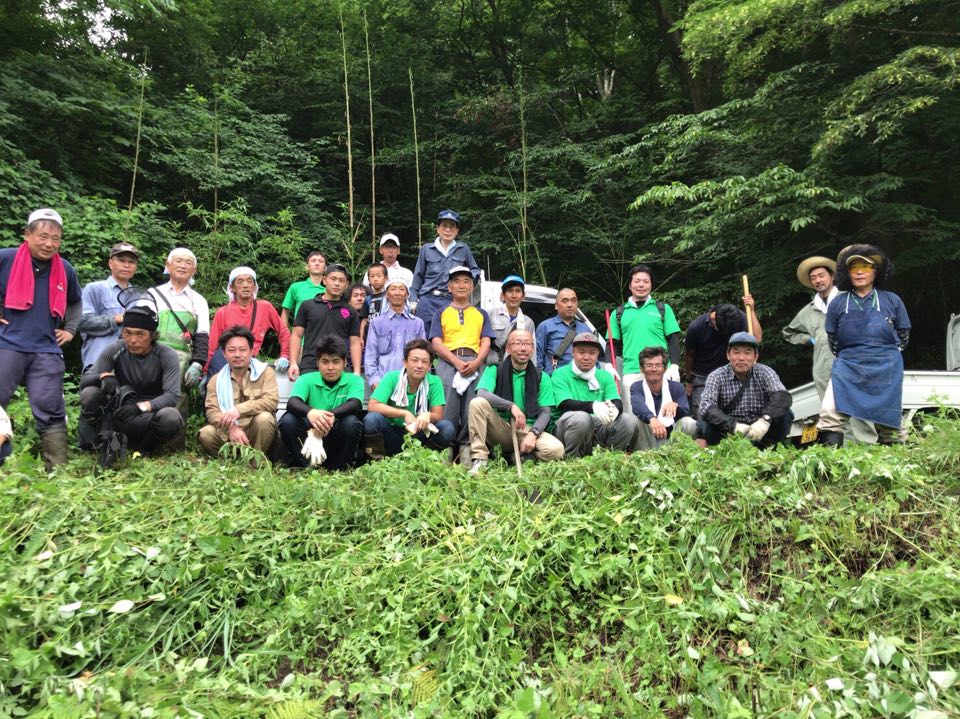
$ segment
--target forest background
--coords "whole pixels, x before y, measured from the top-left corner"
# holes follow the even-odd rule
[[[849,242],[877,242],[896,260],[892,288],[904,298],[915,328],[907,366],[943,367],[943,327],[959,305],[960,201],[960,30],[956,2],[929,0],[445,0],[310,1],[306,0],[0,0],[0,247],[17,245],[27,213],[38,206],[55,206],[66,220],[63,254],[76,265],[84,282],[104,277],[108,247],[125,238],[144,250],[137,282],[159,282],[167,250],[186,244],[199,256],[198,288],[218,307],[229,268],[242,263],[258,268],[262,296],[278,304],[289,281],[302,277],[305,252],[317,247],[359,271],[373,255],[376,236],[389,229],[401,235],[403,264],[412,268],[418,243],[432,241],[436,211],[451,206],[464,216],[464,238],[493,278],[518,271],[532,282],[575,287],[594,322],[624,298],[626,269],[637,259],[655,267],[655,294],[673,304],[683,327],[714,303],[739,299],[739,275],[747,272],[767,334],[764,352],[790,384],[809,379],[807,350],[785,346],[778,331],[806,301],[794,275],[797,262],[810,254],[834,255]]]

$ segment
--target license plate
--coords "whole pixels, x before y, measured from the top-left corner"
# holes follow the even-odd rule
[[[817,440],[819,432],[816,424],[810,424],[804,426],[802,430],[800,441],[801,444],[805,444],[813,442]]]

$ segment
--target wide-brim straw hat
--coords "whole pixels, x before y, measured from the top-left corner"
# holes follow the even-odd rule
[[[835,261],[822,256],[815,256],[806,259],[799,264],[797,271],[797,280],[804,286],[810,289],[814,289],[809,277],[809,273],[816,267],[824,267],[829,269],[831,274],[835,274],[837,265]]]

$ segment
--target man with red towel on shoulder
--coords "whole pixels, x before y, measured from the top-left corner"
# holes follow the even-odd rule
[[[76,271],[59,253],[63,231],[63,219],[53,209],[39,209],[30,214],[20,248],[0,249],[0,389],[0,406],[5,409],[20,383],[25,386],[42,444],[43,457],[48,471],[55,465],[66,462],[67,446],[66,416],[63,392],[65,367],[61,347],[74,338],[82,315],[82,294]]]

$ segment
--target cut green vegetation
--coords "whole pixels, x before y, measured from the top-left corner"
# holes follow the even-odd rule
[[[522,484],[505,464],[476,479],[418,447],[350,474],[294,473],[235,461],[133,459],[118,471],[98,472],[88,459],[76,459],[47,479],[26,452],[4,467],[2,494],[0,715],[54,717],[235,717],[382,716],[583,717],[587,716],[860,717],[944,718],[960,714],[960,575],[958,571],[960,423],[937,420],[906,447],[758,451],[737,439],[706,453],[682,441],[660,453],[609,454],[525,469]],[[546,502],[533,506],[524,497],[535,486]]]

